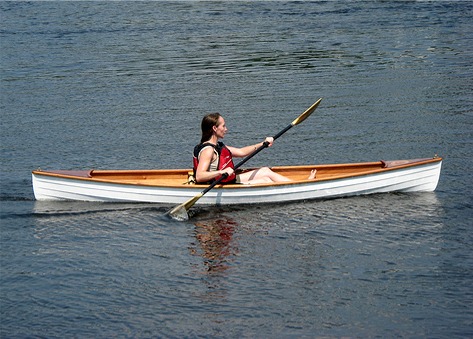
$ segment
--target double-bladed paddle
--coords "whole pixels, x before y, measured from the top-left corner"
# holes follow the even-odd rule
[[[184,220],[188,220],[189,217],[187,212],[200,198],[217,185],[229,175],[225,173],[220,178],[216,180],[200,193],[194,197],[183,203],[173,208],[173,209],[167,213],[174,219],[183,221]],[[299,124],[312,114],[319,104],[323,98],[320,98],[304,112],[299,116],[290,124],[273,137],[274,141],[294,126]],[[234,168],[236,170],[258,153],[265,148],[266,148],[270,145],[266,140],[262,145],[238,163]]]

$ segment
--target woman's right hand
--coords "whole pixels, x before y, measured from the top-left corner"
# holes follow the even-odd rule
[[[234,169],[230,167],[226,168],[222,170],[220,170],[220,174],[223,175],[225,173],[229,174],[227,175],[229,176],[233,174],[234,173]]]

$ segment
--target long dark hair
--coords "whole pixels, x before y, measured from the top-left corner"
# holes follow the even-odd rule
[[[202,135],[201,139],[201,143],[203,143],[207,141],[212,137],[213,131],[213,126],[217,126],[219,118],[221,117],[220,113],[210,113],[205,116],[202,120],[201,125]]]

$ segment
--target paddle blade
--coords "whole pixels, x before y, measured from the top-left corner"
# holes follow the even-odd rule
[[[172,219],[179,221],[187,221],[189,218],[189,216],[186,209],[185,210],[185,206],[181,204],[177,206],[167,213]]]
[[[187,211],[204,195],[201,193],[196,196],[190,199],[184,203],[180,205],[177,206],[167,213],[174,219],[180,221],[185,221],[189,219],[189,217]]]
[[[291,123],[292,126],[294,126],[301,123],[302,122],[311,115],[313,111],[317,108],[320,103],[322,99],[321,97],[319,100],[318,100],[304,112]]]

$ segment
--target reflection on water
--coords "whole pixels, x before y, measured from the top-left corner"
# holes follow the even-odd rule
[[[227,270],[230,266],[230,262],[237,251],[234,243],[232,240],[237,224],[234,220],[224,215],[223,215],[216,219],[202,220],[195,222],[195,236],[198,243],[190,248],[192,254],[202,256],[205,269],[205,273],[211,274],[217,272],[222,272]]]

